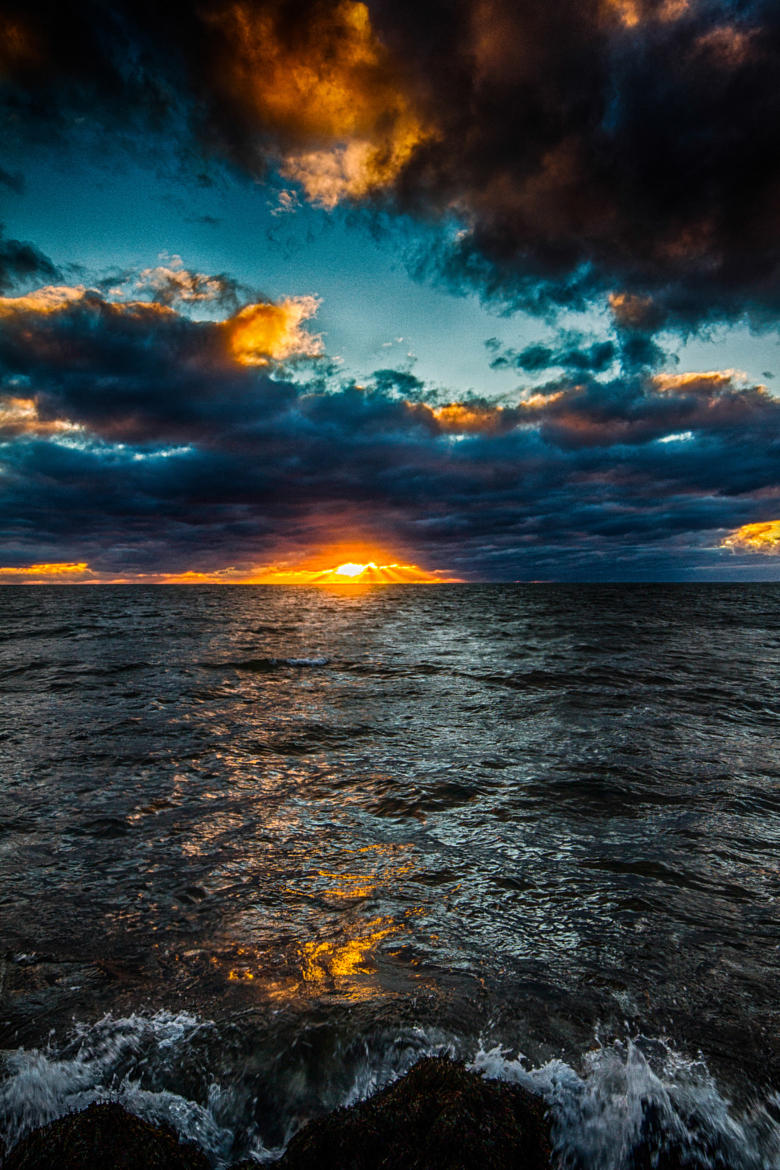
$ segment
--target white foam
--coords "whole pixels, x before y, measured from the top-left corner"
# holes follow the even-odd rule
[[[143,1087],[143,1074],[151,1072],[159,1078],[169,1068],[174,1074],[182,1053],[197,1031],[214,1026],[185,1012],[176,1014],[161,1011],[149,1016],[135,1015],[118,1019],[109,1014],[92,1025],[77,1024],[67,1047],[68,1055],[56,1055],[54,1049],[15,1050],[5,1056],[5,1078],[0,1085],[0,1117],[8,1146],[14,1145],[25,1133],[97,1101],[115,1100],[132,1112],[154,1123],[168,1122],[183,1138],[197,1142],[218,1165],[229,1153],[232,1143],[232,1131],[217,1121],[217,1106],[221,1105],[219,1085],[213,1084],[204,1103],[192,1101],[167,1088],[153,1090]]]
[[[321,656],[315,657],[296,657],[283,659],[287,665],[292,666],[304,667],[309,666],[314,667],[318,667],[327,665],[329,661],[328,657]]]
[[[627,1170],[632,1164],[632,1154],[647,1128],[648,1116],[652,1115],[653,1141],[681,1148],[685,1160],[703,1166],[715,1165],[713,1150],[734,1170],[776,1170],[780,1163],[780,1126],[770,1112],[777,1102],[756,1103],[744,1116],[736,1115],[729,1100],[721,1093],[703,1060],[683,1057],[665,1041],[638,1039],[601,1045],[585,1055],[581,1074],[562,1060],[553,1060],[537,1068],[529,1068],[522,1054],[512,1058],[503,1048],[479,1049],[470,1066],[484,1075],[516,1083],[541,1094],[550,1105],[554,1142],[561,1169],[585,1167],[589,1170]]]
[[[364,1059],[358,1062],[352,1085],[341,1104],[347,1106],[366,1099],[407,1073],[422,1056],[448,1056],[454,1059],[457,1054],[455,1044],[451,1038],[441,1031],[433,1028],[412,1027],[396,1036],[392,1044],[377,1052],[366,1042],[364,1046]]]
[[[716,1084],[703,1061],[682,1056],[668,1042],[638,1037],[629,1041],[598,1044],[575,1067],[558,1058],[536,1067],[502,1047],[478,1047],[470,1066],[485,1076],[519,1084],[542,1095],[549,1105],[558,1170],[629,1170],[638,1144],[652,1117],[654,1142],[675,1146],[692,1166],[730,1167],[734,1170],[776,1170],[780,1165],[780,1097],[774,1096],[739,1114]],[[77,1025],[65,1042],[39,1049],[5,1053],[5,1075],[0,1085],[0,1116],[9,1146],[30,1130],[98,1100],[114,1100],[152,1122],[168,1122],[183,1138],[199,1143],[217,1168],[233,1161],[235,1132],[243,1131],[242,1146],[259,1162],[269,1162],[283,1151],[263,1145],[245,1089],[215,1080],[192,1040],[210,1029],[202,1053],[221,1047],[215,1023],[184,1013],[158,1012],[152,1015],[106,1016],[95,1023]],[[465,1043],[438,1029],[407,1026],[396,1033],[368,1036],[356,1048],[352,1039],[333,1051],[334,1065],[314,1088],[318,1112],[360,1101],[404,1074],[423,1055],[463,1056]],[[292,1081],[289,1107],[279,1119],[285,1144],[303,1119]],[[176,1091],[195,1060],[200,1100],[192,1100]]]

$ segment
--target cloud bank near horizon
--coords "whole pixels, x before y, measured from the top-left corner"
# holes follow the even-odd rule
[[[725,537],[771,516],[780,434],[780,401],[731,370],[677,374],[641,369],[598,378],[591,370],[565,371],[501,404],[476,398],[446,403],[408,395],[408,374],[385,369],[365,388],[346,381],[324,388],[295,373],[295,363],[319,353],[319,340],[301,318],[317,308],[304,298],[249,304],[225,318],[199,319],[187,315],[188,305],[117,297],[79,286],[55,286],[0,300],[0,440],[4,470],[2,509],[8,567],[53,563],[87,564],[97,574],[211,572],[297,556],[350,538],[410,553],[405,558],[465,579],[679,575],[691,572],[728,569],[737,552],[769,555],[772,550]],[[176,269],[186,288],[208,286],[208,277]],[[253,346],[235,342],[251,321]]]

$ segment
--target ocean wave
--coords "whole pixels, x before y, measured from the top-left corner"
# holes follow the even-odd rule
[[[59,1045],[53,1037],[45,1050],[20,1050],[6,1054],[4,1078],[0,1086],[0,1116],[9,1148],[28,1131],[98,1100],[112,1099],[151,1122],[167,1122],[184,1138],[199,1143],[217,1168],[247,1154],[262,1163],[274,1160],[307,1117],[364,1099],[405,1073],[423,1055],[447,1055],[465,1058],[472,1069],[485,1076],[519,1084],[543,1096],[550,1109],[556,1170],[632,1170],[636,1165],[663,1166],[671,1159],[697,1170],[772,1170],[780,1160],[780,1098],[777,1094],[737,1111],[701,1059],[682,1056],[666,1041],[638,1037],[597,1046],[574,1065],[557,1058],[537,1067],[499,1047],[488,1048],[436,1029],[407,1025],[328,1045],[329,1061],[313,1058],[309,1068],[290,1067],[258,1037],[251,1074],[246,1064],[210,1066],[207,1061],[230,1046],[217,1024],[186,1013],[160,1012],[119,1018],[108,1015],[91,1025],[81,1024]],[[267,1115],[270,1083],[277,1116],[271,1126]]]
[[[200,663],[203,668],[213,670],[222,670],[229,669],[259,673],[271,672],[286,667],[294,667],[301,668],[326,666],[330,660],[325,656],[273,657],[256,657],[218,662],[210,662]]]
[[[682,1055],[666,1041],[641,1037],[598,1046],[584,1055],[580,1072],[561,1059],[530,1069],[521,1055],[515,1058],[499,1047],[478,1051],[470,1066],[487,1076],[519,1084],[544,1096],[551,1110],[555,1153],[560,1170],[632,1170],[638,1163],[636,1154],[642,1148],[651,1166],[663,1166],[670,1151],[692,1169],[770,1170],[780,1164],[780,1122],[777,1115],[780,1098],[776,1093],[763,1102],[755,1101],[746,1113],[739,1114],[717,1084],[703,1060]]]
[[[174,1014],[162,1010],[150,1016],[136,1014],[120,1019],[109,1014],[92,1025],[78,1024],[62,1050],[52,1040],[47,1049],[18,1050],[5,1054],[5,1076],[0,1086],[0,1119],[7,1149],[28,1132],[97,1101],[115,1100],[132,1112],[152,1122],[169,1124],[183,1136],[200,1144],[217,1164],[224,1161],[233,1143],[232,1132],[217,1120],[220,1090],[215,1083],[206,1103],[194,1102],[163,1083],[179,1074],[185,1049],[197,1031],[214,1026],[185,1012]],[[143,1081],[158,1081],[159,1088],[148,1088]]]
[[[98,1101],[114,1100],[133,1113],[153,1123],[168,1123],[183,1139],[199,1144],[217,1170],[247,1156],[263,1163],[277,1159],[295,1132],[311,1117],[363,1099],[408,1071],[424,1055],[456,1055],[452,1043],[432,1030],[412,1027],[357,1040],[345,1038],[333,1046],[331,1067],[303,1070],[295,1062],[287,1068],[281,1051],[268,1049],[260,1035],[235,1065],[222,1060],[230,1044],[231,1025],[222,1033],[213,1021],[163,1010],[147,1015],[138,1012],[124,1018],[108,1014],[92,1024],[80,1023],[61,1041],[52,1035],[45,1049],[20,1049],[3,1054],[3,1073],[0,1082],[0,1132],[8,1150],[32,1130]],[[272,1101],[279,1116],[267,1116]]]

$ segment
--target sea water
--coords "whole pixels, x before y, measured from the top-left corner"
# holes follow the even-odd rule
[[[112,1097],[200,1142],[218,1166],[247,1154],[271,1161],[307,1118],[368,1095],[430,1052],[460,1056],[481,1072],[535,1087],[550,1102],[557,1161],[566,1168],[625,1170],[640,1135],[651,1125],[655,1150],[681,1143],[693,1165],[766,1169],[780,1163],[778,885],[780,586],[497,586],[3,588],[0,592],[0,1111],[6,1140],[91,1100]]]

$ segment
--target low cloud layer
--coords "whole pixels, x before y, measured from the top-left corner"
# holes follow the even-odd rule
[[[464,578],[644,578],[738,571],[739,541],[724,544],[730,532],[777,518],[776,473],[780,442],[780,401],[733,371],[602,376],[569,370],[500,406],[483,400],[428,403],[411,375],[384,369],[369,390],[346,384],[324,393],[284,374],[289,339],[298,335],[304,357],[319,347],[300,316],[302,302],[257,303],[218,320],[196,320],[165,303],[111,298],[99,291],[62,286],[0,300],[0,457],[3,479],[4,564],[10,569],[49,563],[87,564],[93,574],[216,572],[232,565],[236,572],[352,540],[385,547],[398,558]],[[237,325],[262,313],[280,321],[282,343],[265,340],[262,360],[246,362],[234,343]]]

